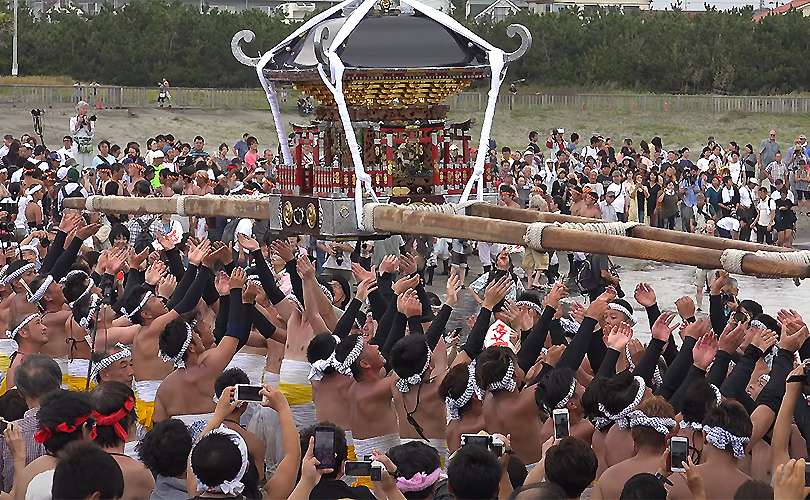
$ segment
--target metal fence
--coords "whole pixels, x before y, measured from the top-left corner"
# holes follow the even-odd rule
[[[625,112],[701,112],[718,113],[733,112],[789,114],[810,112],[810,97],[778,96],[747,96],[644,94],[525,94],[511,95],[503,92],[498,99],[499,109],[527,110],[540,109],[572,109],[584,111]],[[0,85],[0,104],[24,107],[64,107],[72,105],[81,98],[97,108],[144,108],[157,106],[158,89],[142,87],[53,85],[49,86],[19,85]],[[178,108],[221,109],[269,109],[262,89],[179,88],[171,88],[171,104]],[[448,103],[454,110],[481,111],[486,107],[486,93],[472,91],[462,93],[449,99]],[[280,94],[291,107],[298,95],[295,91],[281,89]]]

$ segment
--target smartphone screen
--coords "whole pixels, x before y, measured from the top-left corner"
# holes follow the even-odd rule
[[[569,436],[569,415],[567,410],[554,410],[553,414],[554,432],[555,439],[561,439]]]
[[[688,451],[688,439],[681,437],[673,437],[670,441],[670,470],[674,472],[686,472],[682,464],[687,461]]]
[[[371,461],[348,461],[344,463],[345,471],[345,475],[349,476],[360,477],[371,477]]]
[[[490,436],[486,435],[463,435],[464,445],[473,445],[485,447],[489,448],[490,440]]]
[[[805,486],[810,486],[810,462],[809,462],[805,464]]]
[[[259,402],[263,401],[263,397],[260,393],[263,387],[258,385],[246,385],[238,384],[235,388],[234,398],[236,401]]]
[[[314,456],[319,462],[318,468],[336,468],[336,460],[334,448],[335,436],[335,429],[330,427],[316,427],[315,432],[315,437]]]

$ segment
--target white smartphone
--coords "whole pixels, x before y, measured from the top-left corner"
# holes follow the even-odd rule
[[[260,391],[264,388],[260,385],[254,385],[236,384],[234,392],[234,400],[237,402],[263,402],[263,397]]]
[[[687,461],[688,453],[688,439],[685,437],[676,436],[671,438],[670,443],[670,471],[675,472],[686,472],[686,469],[681,465]]]
[[[567,409],[554,409],[553,413],[554,439],[561,439],[570,435],[570,426],[569,413]]]

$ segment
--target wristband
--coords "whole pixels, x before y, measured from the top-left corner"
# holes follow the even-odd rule
[[[794,375],[790,375],[786,380],[786,383],[795,383],[793,382],[806,383],[807,381],[807,375],[805,374],[798,374]]]

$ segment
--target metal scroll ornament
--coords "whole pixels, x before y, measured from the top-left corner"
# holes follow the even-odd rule
[[[309,202],[306,209],[306,220],[307,224],[310,229],[314,229],[318,221],[318,214],[314,204]]]

